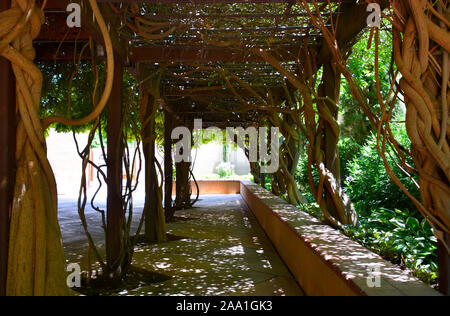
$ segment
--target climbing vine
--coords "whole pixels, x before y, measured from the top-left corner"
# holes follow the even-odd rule
[[[339,47],[335,28],[330,29],[321,13],[321,9],[315,0],[311,6],[304,1],[299,2],[311,18],[312,23],[322,32],[339,70],[348,82],[354,98],[362,108],[377,134],[377,149],[383,160],[387,172],[391,178],[413,202],[434,229],[435,235],[449,251],[444,235],[449,233],[450,207],[449,168],[450,164],[448,138],[448,96],[449,74],[448,57],[450,38],[448,31],[448,3],[444,1],[410,1],[399,0],[390,2],[391,6],[384,16],[392,26],[393,40],[393,57],[398,71],[392,74],[392,83],[387,97],[382,95],[381,88],[379,52],[380,39],[378,27],[371,30],[371,38],[376,47],[374,64],[378,102],[381,108],[381,115],[376,115],[367,102],[363,91],[346,66],[344,47]],[[394,107],[401,93],[404,97],[406,108],[406,126],[412,145],[410,150],[401,146],[394,137],[391,128]],[[396,165],[419,187],[421,194],[421,202],[413,196],[395,173],[390,163],[388,148],[392,150],[400,163]],[[412,156],[415,166],[408,165],[406,155]],[[414,175],[418,175],[420,182],[415,182]]]
[[[59,295],[68,294],[66,283],[64,254],[57,216],[57,190],[54,175],[47,158],[44,132],[52,123],[61,122],[70,125],[82,125],[96,119],[102,111],[109,97],[111,91],[113,75],[113,55],[111,42],[107,27],[99,10],[96,1],[90,0],[90,4],[104,36],[108,59],[108,77],[103,95],[96,108],[91,114],[79,120],[73,120],[57,117],[51,117],[40,120],[38,115],[42,85],[42,74],[34,63],[35,53],[32,42],[38,35],[44,20],[43,8],[37,8],[35,0],[12,0],[11,9],[0,13],[0,54],[10,61],[16,78],[17,88],[16,104],[19,115],[16,158],[17,170],[11,224],[7,288],[7,295]]]
[[[0,13],[0,49],[1,55],[10,61],[16,78],[16,91],[17,95],[16,104],[18,116],[16,163],[17,167],[14,199],[11,220],[9,257],[7,283],[7,295],[54,295],[67,294],[67,288],[65,284],[64,263],[64,255],[57,215],[57,195],[55,179],[46,154],[46,146],[44,134],[45,126],[39,119],[38,112],[40,102],[42,83],[42,74],[33,62],[35,55],[32,40],[36,38],[44,21],[44,15],[42,9],[37,7],[34,0],[12,0],[11,9]]]

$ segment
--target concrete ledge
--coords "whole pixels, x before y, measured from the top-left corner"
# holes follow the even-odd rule
[[[240,193],[256,217],[290,270],[308,296],[328,296],[335,295],[356,296],[439,296],[439,293],[401,269],[378,256],[331,227],[325,225],[315,218],[291,205],[255,184],[247,181],[241,181]],[[380,287],[371,287],[369,281],[375,281],[379,275]]]

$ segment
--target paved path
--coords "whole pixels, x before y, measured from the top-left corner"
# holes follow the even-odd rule
[[[233,295],[267,296],[278,295],[304,295],[301,290],[274,249],[264,232],[239,195],[225,195],[221,196],[203,196],[194,209],[177,212],[177,216],[183,218],[168,224],[168,233],[183,237],[184,239],[157,244],[136,247],[136,251],[133,264],[142,268],[172,276],[170,280],[122,292],[121,295],[196,295],[200,296]],[[68,262],[82,262],[87,246],[81,225],[74,207],[76,202],[62,199],[60,206],[60,220]],[[99,223],[99,216],[91,210],[87,212],[88,221],[93,224]],[[92,229],[93,237],[101,245],[102,237],[101,229]],[[137,209],[142,209],[142,202],[136,202]]]

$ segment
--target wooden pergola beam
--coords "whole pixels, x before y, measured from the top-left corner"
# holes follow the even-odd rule
[[[257,4],[268,3],[286,3],[293,4],[297,3],[297,0],[96,0],[100,3],[139,3],[162,4],[216,4],[220,3],[224,4],[245,3],[253,3]],[[335,2],[340,1],[338,0],[317,0],[317,2]],[[354,0],[340,0],[342,2],[354,2]],[[308,0],[309,3],[312,0]]]
[[[208,87],[200,88],[195,86],[182,90],[171,85],[162,91],[162,95],[166,97],[210,97],[214,97],[218,96],[223,97],[236,98],[236,95],[227,87],[223,87],[219,86],[215,87]],[[251,97],[254,95],[246,89],[239,87],[234,87],[235,91],[242,97]],[[282,90],[282,87],[278,88]]]
[[[197,63],[220,62],[263,62],[262,58],[258,55],[250,52],[244,48],[212,48],[214,47],[204,48],[164,47],[137,47],[132,49],[131,54],[131,61],[145,63],[173,62],[180,63]],[[293,61],[297,58],[298,53],[301,49],[301,46],[290,46],[292,47],[287,47],[280,51],[285,58],[284,61]]]
[[[101,32],[97,24],[93,18],[94,15],[88,1],[84,0],[48,0],[46,8],[58,9],[65,12],[69,3],[77,3],[81,5],[81,28],[97,42],[103,44],[104,40]],[[105,22],[110,25],[110,35],[115,54],[119,54],[122,59],[126,59],[128,55],[128,43],[121,39],[117,33],[115,26],[118,21],[119,20],[110,18]],[[110,7],[106,4],[99,4],[100,10],[104,16],[110,16],[114,13]],[[53,27],[64,27],[64,31],[75,32],[66,26],[57,25]],[[54,26],[50,25],[50,29]]]
[[[304,13],[278,14],[264,13],[249,13],[227,14],[180,14],[176,13],[172,14],[131,14],[129,13],[125,15],[128,17],[139,17],[144,18],[150,20],[159,20],[164,19],[168,20],[189,19],[253,19],[279,19],[281,20],[291,18],[301,17],[305,17],[307,15]],[[115,16],[124,16],[120,14],[112,14]]]
[[[46,22],[42,25],[40,34],[38,36],[35,40],[35,42],[56,42],[58,43],[62,41],[76,41],[89,39],[89,33],[85,29],[81,28],[69,28],[67,25],[67,11],[44,11],[46,19]]]
[[[367,11],[367,3],[364,1],[356,5],[355,1],[346,1],[350,3],[342,3],[340,10],[342,13],[339,18],[338,26],[336,27],[337,31],[336,37],[339,47],[343,48],[350,44],[360,32],[367,27],[367,18],[369,14]],[[330,47],[325,39],[322,39],[321,48],[317,57],[318,64],[324,64],[331,61],[332,57],[332,53]],[[380,0],[380,5],[383,10],[389,6],[389,1],[385,0]]]
[[[36,56],[35,61],[42,62],[48,61],[52,62],[56,61],[65,62],[72,62],[80,58],[82,61],[91,59],[90,49],[84,50],[83,56],[79,56],[81,49],[86,42],[80,41],[76,46],[74,42],[55,43],[35,43]]]
[[[234,63],[255,62],[264,62],[259,55],[251,53],[246,49],[232,48],[216,48],[212,47],[198,48],[168,47],[137,47],[131,49],[130,56],[130,61],[134,63],[161,63],[165,62],[182,63],[198,63],[221,62]],[[79,58],[78,54],[83,45],[83,41],[79,41],[77,45],[73,41],[61,43],[54,42],[36,42],[36,61],[73,61],[74,57]],[[302,49],[301,46],[291,46],[289,47],[284,47],[280,52],[285,61],[295,61],[298,57],[298,52]],[[83,60],[91,58],[87,49],[81,59]],[[79,50],[74,50],[76,46]]]

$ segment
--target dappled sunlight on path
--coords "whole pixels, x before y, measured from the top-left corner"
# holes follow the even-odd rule
[[[133,264],[137,267],[171,276],[170,280],[140,287],[136,289],[121,292],[122,295],[265,295],[303,295],[302,291],[280,258],[260,226],[239,195],[202,196],[196,208],[177,212],[177,221],[168,224],[168,233],[184,238],[157,244],[137,246]],[[80,232],[68,226],[78,226],[76,210],[70,210],[67,205],[60,214],[62,229],[68,260],[82,260],[88,247],[83,241],[85,235],[77,236]],[[94,233],[96,240],[101,243],[101,232],[98,223]],[[95,214],[90,217],[94,223]]]

